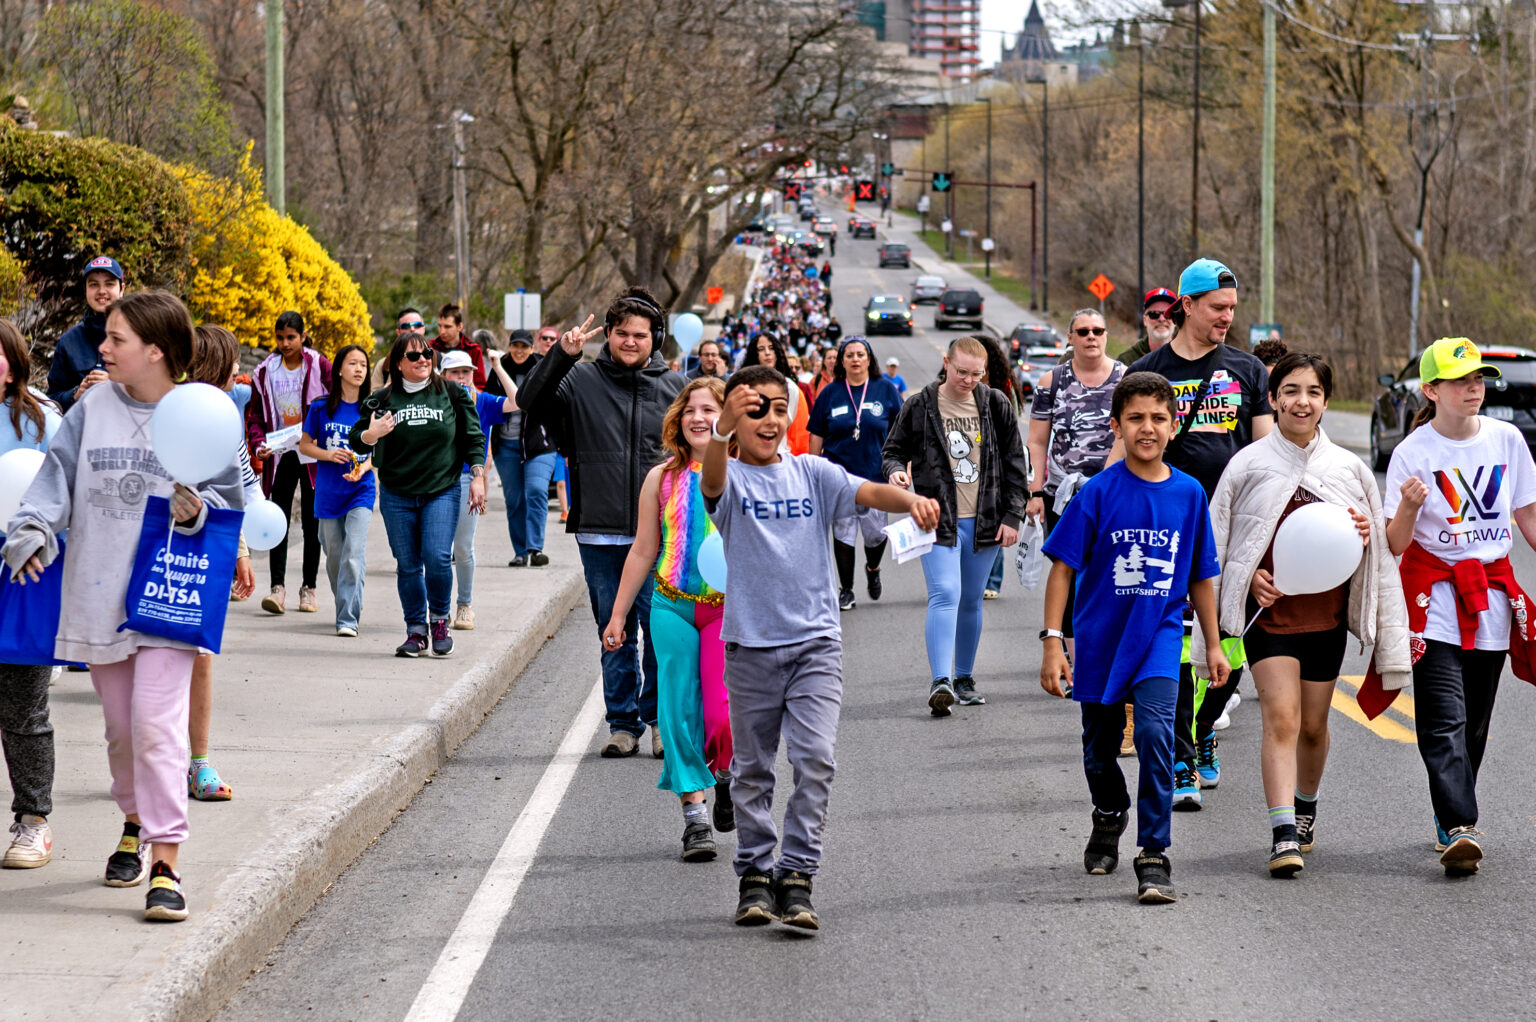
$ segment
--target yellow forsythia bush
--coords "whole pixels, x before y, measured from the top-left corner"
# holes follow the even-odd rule
[[[373,347],[367,306],[354,280],[301,225],[279,214],[264,202],[259,173],[252,167],[248,150],[235,179],[218,179],[189,167],[176,168],[187,189],[194,217],[193,274],[186,295],[191,312],[202,321],[222,325],[233,331],[243,344],[267,348],[274,346],[273,329],[278,314],[291,309],[303,315],[314,347],[328,355],[349,342]]]
[[[23,266],[18,258],[0,245],[0,316],[13,316],[18,312],[26,291],[26,284]]]

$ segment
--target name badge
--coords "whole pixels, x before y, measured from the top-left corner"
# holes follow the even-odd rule
[[[831,414],[835,416],[845,415],[851,413],[851,406],[846,405],[842,406],[837,406],[832,409]]]

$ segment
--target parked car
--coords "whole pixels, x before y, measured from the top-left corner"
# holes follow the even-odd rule
[[[913,334],[912,314],[907,302],[901,295],[874,295],[865,305],[865,330],[866,334],[885,333],[898,333],[908,335]]]
[[[821,236],[835,235],[837,232],[836,222],[831,217],[823,216],[818,216],[812,225],[812,232]]]
[[[1536,350],[1506,346],[1492,346],[1479,349],[1483,361],[1500,369],[1501,378],[1488,380],[1481,414],[1516,425],[1536,452]],[[1369,434],[1370,462],[1377,471],[1385,471],[1395,448],[1407,434],[1415,415],[1427,402],[1420,388],[1419,359],[1416,355],[1396,374],[1386,373],[1377,378],[1385,389],[1373,402]]]
[[[850,231],[854,239],[865,238],[873,240],[877,237],[875,223],[867,217],[855,216],[850,219]]]
[[[949,329],[957,324],[968,325],[978,330],[984,328],[983,315],[983,303],[981,295],[974,289],[951,288],[943,292],[938,300],[938,307],[935,312],[934,323],[936,329]]]
[[[1070,356],[1070,349],[1061,349],[1053,347],[1036,347],[1026,349],[1014,370],[1014,381],[1019,390],[1021,400],[1031,400],[1041,377]]]
[[[878,267],[883,268],[889,266],[898,266],[902,268],[910,268],[911,264],[909,247],[905,243],[887,242],[878,248]]]
[[[1022,358],[1025,351],[1034,348],[1050,348],[1065,349],[1069,346],[1067,340],[1053,328],[1046,325],[1027,323],[1020,323],[1006,337],[1010,353],[1015,360]]]
[[[935,276],[920,276],[912,283],[910,302],[914,305],[931,302],[937,302],[942,295],[948,288],[947,282],[943,278]]]

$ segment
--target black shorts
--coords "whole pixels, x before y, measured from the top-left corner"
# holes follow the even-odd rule
[[[1332,682],[1339,678],[1348,638],[1348,629],[1343,624],[1331,630],[1299,633],[1277,634],[1264,631],[1261,621],[1249,630],[1244,640],[1247,662],[1252,665],[1269,658],[1288,657],[1298,660],[1300,664],[1300,678],[1305,681]]]

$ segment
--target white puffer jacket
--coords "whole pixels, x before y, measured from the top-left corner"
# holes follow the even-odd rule
[[[1376,667],[1386,689],[1402,689],[1412,680],[1407,613],[1397,564],[1388,547],[1380,495],[1374,477],[1359,457],[1329,441],[1321,428],[1305,450],[1284,438],[1278,428],[1237,453],[1224,470],[1210,507],[1222,575],[1215,580],[1219,626],[1228,635],[1240,635],[1247,623],[1247,600],[1251,581],[1276,532],[1279,519],[1299,486],[1330,503],[1363,511],[1371,520],[1371,539],[1350,584],[1348,629],[1365,647],[1374,644]],[[1196,622],[1190,663],[1203,671],[1206,654],[1205,638]]]

